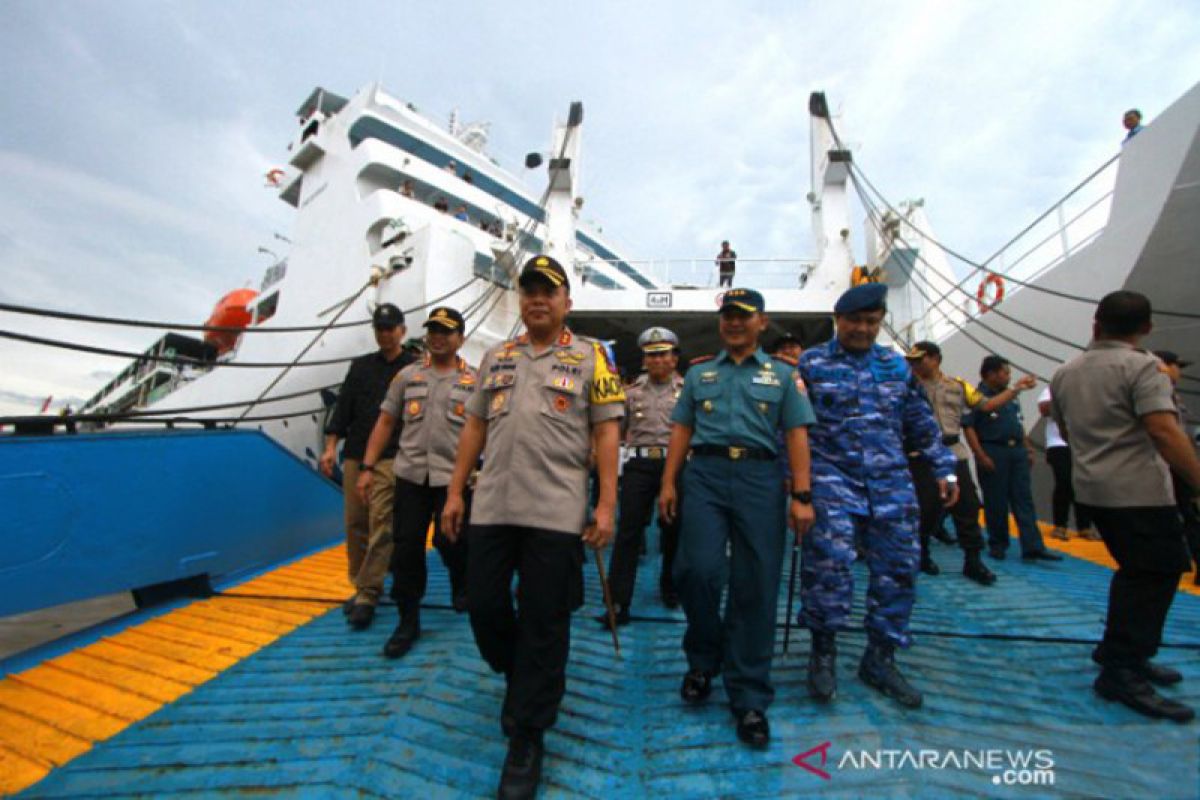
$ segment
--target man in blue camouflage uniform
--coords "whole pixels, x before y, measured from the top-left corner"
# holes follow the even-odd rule
[[[906,706],[920,707],[923,696],[902,677],[894,662],[894,649],[911,645],[909,625],[920,553],[917,529],[918,509],[905,451],[920,450],[932,465],[944,503],[950,507],[958,498],[954,455],[945,447],[927,400],[901,354],[875,344],[885,312],[886,284],[864,284],[846,291],[835,304],[835,339],[805,352],[798,364],[818,420],[810,430],[815,524],[801,542],[801,623],[812,632],[808,687],[812,697],[826,702],[836,695],[836,632],[848,627],[853,589],[851,570],[856,533],[861,533],[870,573],[865,622],[869,641],[858,672],[865,683]]]

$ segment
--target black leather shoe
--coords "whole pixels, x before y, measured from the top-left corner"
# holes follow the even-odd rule
[[[410,651],[420,636],[419,602],[409,600],[401,601],[401,618],[398,625],[386,643],[383,649],[383,656],[392,659],[401,658]]]
[[[707,699],[711,693],[711,682],[712,676],[702,670],[694,669],[686,673],[681,684],[680,695],[684,701],[693,704],[701,702]]]
[[[353,608],[356,595],[349,598],[343,602],[342,607],[342,611],[344,615],[348,616]]]
[[[502,770],[498,793],[499,800],[524,800],[535,797],[541,776],[544,748],[541,731],[524,729],[515,731],[510,739],[509,746]]]
[[[813,632],[808,668],[807,685],[809,696],[821,702],[828,702],[836,696],[836,643],[835,634],[831,632]]]
[[[894,647],[889,644],[881,644],[869,643],[860,664],[858,675],[864,683],[909,708],[919,708],[923,702],[923,695],[909,684],[899,671],[894,662]]]
[[[1159,686],[1168,686],[1176,684],[1183,680],[1183,674],[1172,668],[1157,664],[1147,659],[1141,664],[1131,668],[1142,678],[1152,684]],[[1092,651],[1091,658],[1096,664],[1104,666],[1102,649],[1098,646]]]
[[[1188,706],[1161,696],[1154,689],[1135,669],[1105,667],[1094,683],[1094,691],[1104,699],[1121,703],[1133,710],[1148,717],[1168,719],[1180,723],[1190,722],[1195,716],[1194,710]]]
[[[967,578],[985,586],[990,586],[996,582],[996,576],[984,563],[978,551],[973,551],[966,554],[964,559],[963,574]]]
[[[370,626],[374,619],[376,610],[375,606],[367,604],[355,603],[351,609],[347,617],[348,623],[354,630],[364,630]]]
[[[740,711],[734,710],[734,714],[737,719],[737,735],[741,741],[752,747],[760,749],[767,747],[770,737],[769,724],[764,713],[757,710]]]
[[[989,555],[993,560],[1001,561],[1005,560],[1006,556],[1006,551],[1004,550],[993,548],[989,548]]]
[[[1023,553],[1020,558],[1024,561],[1048,561],[1055,562],[1064,560],[1061,555],[1045,550]]]
[[[939,575],[941,571],[939,567],[928,554],[922,556],[920,563],[920,571],[931,576],[935,576]]]
[[[619,606],[614,609],[614,616],[617,627],[622,627],[630,624],[631,619],[628,610]],[[595,617],[596,621],[600,623],[601,627],[607,630],[610,626],[607,610]]]

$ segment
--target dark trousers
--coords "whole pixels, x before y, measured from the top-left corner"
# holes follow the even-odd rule
[[[428,481],[421,485],[397,477],[394,492],[394,545],[391,560],[392,584],[391,595],[398,604],[408,600],[419,600],[424,597],[427,580],[426,556],[425,551],[429,525],[434,524],[433,542],[449,574],[452,594],[457,594],[465,590],[467,551],[466,528],[457,542],[451,542],[441,532],[441,513],[445,504],[447,487],[430,487]],[[469,493],[466,498],[469,509]]]
[[[1108,508],[1089,506],[1088,510],[1108,550],[1119,566],[1110,583],[1108,614],[1099,656],[1104,666],[1121,667],[1134,665],[1154,657],[1161,642],[1162,631],[1182,573],[1190,566],[1180,518],[1176,506]]]
[[[777,461],[733,460],[698,455],[689,461],[684,472],[682,527],[673,575],[688,622],[682,645],[690,667],[714,674],[723,671],[725,690],[733,708],[743,710],[766,710],[775,693],[770,678],[782,560],[787,536],[784,508],[785,495]],[[728,595],[722,620],[721,601],[727,583]]]
[[[1081,530],[1091,527],[1092,523],[1087,511],[1075,502],[1072,480],[1072,461],[1069,447],[1051,447],[1046,450],[1046,459],[1053,472],[1054,478],[1054,487],[1052,495],[1052,508],[1053,524],[1057,527],[1067,527],[1070,507],[1074,505],[1076,529]]]
[[[1010,509],[1017,522],[1022,555],[1046,550],[1037,521],[1032,497],[1031,474],[1027,450],[1023,445],[1009,446],[1001,444],[983,443],[983,448],[995,465],[995,469],[990,472],[980,467],[978,471],[988,533],[988,547],[995,552],[1005,552],[1009,545],[1009,527],[1008,518]]]
[[[645,458],[633,458],[626,463],[620,480],[619,517],[608,577],[613,602],[626,609],[630,608],[637,572],[640,546],[645,529],[651,520],[661,484],[665,461]],[[674,588],[671,572],[678,543],[679,518],[669,524],[659,520],[662,561],[659,578],[661,593],[672,593]]]
[[[732,287],[734,276],[734,270],[727,271],[721,270],[719,274],[719,287]]]
[[[1193,562],[1200,566],[1200,519],[1194,501],[1195,493],[1185,481],[1172,470],[1172,476],[1174,491],[1183,525],[1185,541],[1187,545]]]
[[[470,622],[480,654],[493,670],[506,676],[507,688],[502,714],[510,714],[518,726],[542,730],[553,726],[565,688],[565,670],[569,653],[571,612],[582,605],[582,584],[583,544],[580,535],[518,526],[490,525],[471,527],[467,579]],[[513,601],[512,580],[515,572],[518,577],[515,609]]]
[[[955,470],[960,494],[957,503],[948,510],[943,506],[936,477],[931,463],[923,458],[909,459],[909,466],[913,479],[920,510],[920,535],[923,552],[927,547],[929,538],[943,523],[948,512],[953,518],[960,546],[966,552],[983,550],[982,532],[978,520],[980,505],[968,461],[964,459],[957,460]]]

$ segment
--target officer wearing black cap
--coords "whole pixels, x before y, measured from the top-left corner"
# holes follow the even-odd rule
[[[1184,534],[1193,562],[1198,566],[1193,580],[1194,584],[1200,585],[1200,518],[1196,506],[1196,493],[1177,470],[1171,469],[1172,481],[1176,500],[1184,525]],[[1177,353],[1167,350],[1158,350],[1153,352],[1162,364],[1162,369],[1170,380],[1172,387],[1172,397],[1176,410],[1176,416],[1180,426],[1191,441],[1195,441],[1188,423],[1188,411],[1178,391],[1178,384],[1182,376],[1182,370],[1193,363],[1181,359]]]
[[[467,415],[443,516],[443,529],[452,539],[460,534],[465,508],[464,489],[481,453],[484,457],[472,501],[468,574],[469,614],[480,653],[494,671],[504,674],[507,686],[500,724],[510,739],[499,790],[500,797],[533,797],[541,776],[544,731],[553,726],[565,689],[571,612],[582,604],[582,567],[585,543],[601,548],[613,537],[620,431],[625,398],[621,382],[600,341],[574,335],[564,323],[571,306],[567,273],[555,259],[542,255],[528,260],[519,277],[519,305],[526,333],[489,350],[480,365],[478,389],[466,404]],[[587,524],[589,458],[594,451],[599,489],[593,524]],[[514,611],[512,588],[514,571],[520,586]]]
[[[971,417],[971,430],[968,439],[975,457],[983,500],[990,556],[1003,561],[1009,546],[1009,510],[1017,523],[1022,559],[1026,561],[1060,561],[1063,557],[1046,549],[1036,517],[1031,488],[1031,468],[1034,458],[1033,450],[1025,431],[1018,395],[1036,386],[1036,379],[1028,374],[1012,384],[1010,361],[993,353],[982,360],[980,368],[981,383],[979,389],[987,401]]]
[[[659,500],[660,515],[669,522],[680,512],[675,480],[689,455],[683,475],[682,528],[673,576],[689,623],[682,642],[689,666],[679,693],[686,702],[697,703],[709,697],[712,678],[721,672],[740,740],[754,747],[765,747],[770,740],[766,711],[775,694],[770,675],[775,637],[778,593],[786,535],[785,490],[780,475],[777,430],[784,429],[791,474],[792,501],[786,508],[797,538],[809,527],[813,516],[806,427],[814,417],[794,366],[768,356],[757,344],[768,323],[761,293],[737,287],[724,293],[718,327],[725,348],[714,358],[693,360],[672,415],[673,426]],[[728,582],[728,597],[723,621],[720,606]]]
[[[639,542],[651,518],[661,485],[671,428],[671,415],[682,388],[683,379],[677,372],[679,345],[677,336],[667,328],[653,327],[641,333],[638,343],[642,351],[645,370],[626,391],[626,413],[623,424],[629,456],[620,479],[618,527],[609,568],[608,579],[618,625],[628,624],[637,571]],[[660,520],[662,562],[660,572],[660,594],[665,605],[671,609],[679,604],[671,574],[678,537],[678,521]],[[609,623],[605,613],[599,620],[606,627]]]
[[[772,355],[779,357],[789,361],[796,361],[803,354],[803,345],[799,338],[790,332],[785,332],[778,338],[775,341],[768,352]]]
[[[936,343],[922,340],[914,344],[905,358],[920,381],[942,434],[943,444],[950,448],[956,459],[955,472],[960,490],[959,499],[949,510],[954,520],[960,546],[964,553],[963,575],[983,585],[992,585],[997,578],[982,561],[983,538],[978,519],[980,507],[969,465],[970,452],[963,438],[962,425],[963,416],[984,403],[983,395],[969,383],[961,378],[950,378],[941,371],[942,351]],[[909,463],[920,508],[921,569],[928,574],[937,574],[939,570],[929,554],[929,539],[941,532],[946,510],[942,502],[931,462],[918,450],[909,452]]]
[[[379,414],[380,405],[388,386],[397,373],[415,359],[402,348],[406,331],[403,312],[393,304],[383,303],[376,308],[371,321],[379,351],[353,359],[343,382],[333,413],[326,427],[325,447],[319,462],[320,472],[331,477],[337,460],[336,446],[339,439],[345,439],[343,450],[343,483],[349,579],[357,591],[346,607],[349,624],[356,629],[364,629],[372,623],[392,555],[393,473],[388,462],[397,450],[395,439],[390,440],[380,454],[384,463],[363,460],[368,440]],[[363,502],[357,490],[360,472],[372,474],[367,504]]]
[[[441,514],[454,465],[459,435],[466,420],[466,404],[476,389],[476,372],[457,354],[464,341],[464,319],[456,309],[442,306],[432,309],[426,322],[426,352],[422,360],[403,369],[390,384],[368,446],[365,461],[374,464],[392,438],[397,421],[403,426],[393,466],[396,477],[394,499],[394,549],[391,565],[393,578],[392,595],[399,610],[400,622],[384,648],[384,655],[392,659],[405,655],[420,637],[420,605],[427,583],[425,549],[428,528],[434,524],[434,543],[448,571],[454,610],[466,610],[466,537],[452,543],[441,531]],[[360,477],[360,490],[367,488]]]

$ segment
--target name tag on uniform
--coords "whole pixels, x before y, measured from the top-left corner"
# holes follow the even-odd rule
[[[700,374],[700,383],[707,384],[716,383],[718,379],[718,373],[714,371],[712,372],[705,372]]]
[[[760,385],[773,386],[780,386],[781,384],[777,375],[770,372],[760,372],[752,378],[752,383]]]

